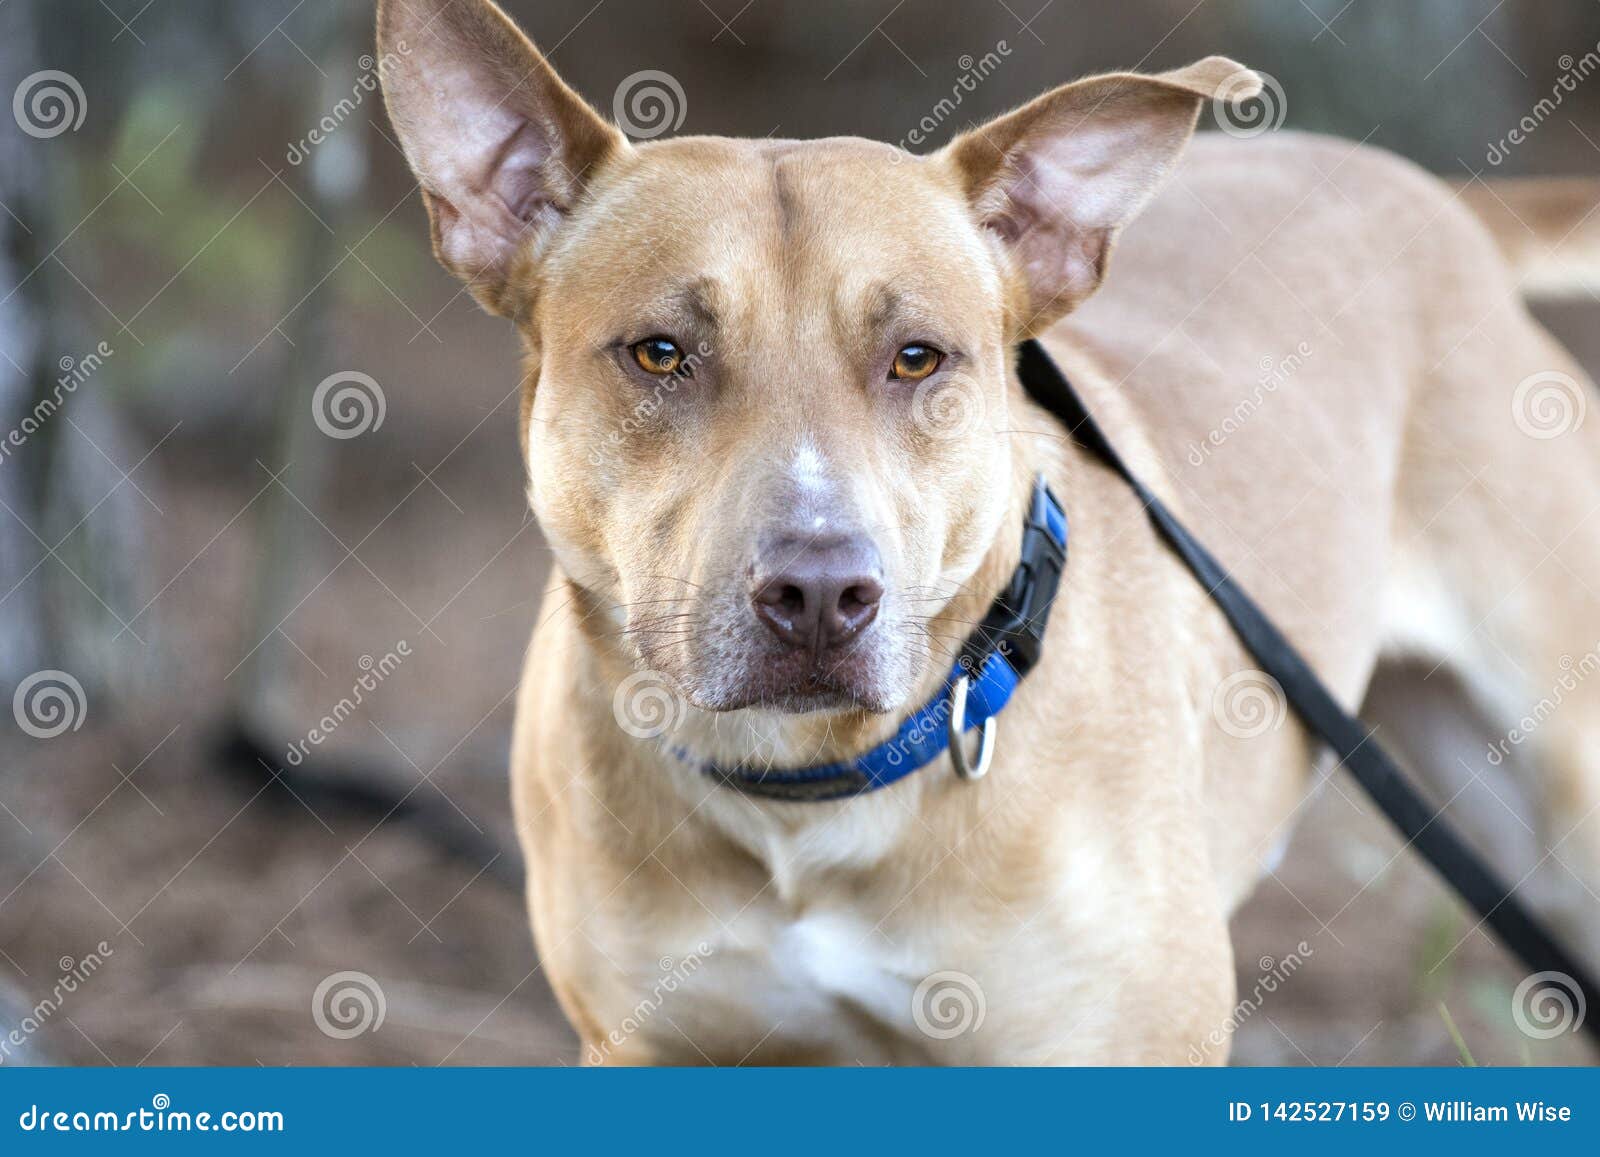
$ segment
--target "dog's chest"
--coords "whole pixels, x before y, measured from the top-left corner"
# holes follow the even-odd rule
[[[855,913],[821,913],[794,920],[765,942],[754,946],[751,962],[779,982],[771,987],[785,992],[797,989],[815,993],[830,1003],[844,1000],[890,1027],[909,1022],[911,987],[896,969],[897,950],[883,939],[882,934]]]
[[[715,954],[700,992],[707,997],[707,1013],[726,1002],[737,1006],[733,1020],[765,1025],[772,1033],[763,1054],[776,1060],[798,1056],[836,1063],[875,1063],[916,1058],[915,1028],[911,1015],[914,982],[903,967],[904,949],[889,943],[871,922],[848,910],[817,911],[786,921],[774,920],[769,914],[738,922],[717,937]]]
[[[915,929],[902,926],[894,902],[904,894],[875,887],[887,860],[893,863],[906,809],[879,816],[874,800],[849,811],[817,811],[816,822],[774,822],[729,791],[705,800],[697,815],[744,848],[751,873],[731,878],[727,863],[702,875],[703,860],[675,864],[674,873],[694,899],[665,916],[672,926],[669,940],[705,944],[704,964],[676,1003],[697,1029],[675,1015],[676,1024],[721,1062],[716,1043],[725,1041],[735,1062],[770,1030],[764,1046],[745,1063],[802,1059],[846,1063],[921,1060],[922,1039],[912,1019],[912,993],[926,970],[917,971],[917,962],[932,951]]]

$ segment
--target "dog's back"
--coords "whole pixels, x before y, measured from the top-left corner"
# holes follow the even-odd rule
[[[1565,840],[1568,882],[1595,885],[1600,848],[1600,700],[1600,628],[1600,428],[1584,421],[1593,386],[1571,357],[1529,316],[1523,297],[1585,291],[1595,283],[1600,182],[1576,180],[1450,186],[1389,153],[1327,138],[1280,132],[1251,142],[1201,135],[1166,190],[1127,233],[1102,293],[1058,327],[1060,346],[1095,351],[1139,417],[1171,497],[1354,709],[1380,661],[1447,669],[1487,718],[1490,761],[1526,743],[1520,762],[1536,765],[1544,848]],[[1516,823],[1501,805],[1485,822]]]

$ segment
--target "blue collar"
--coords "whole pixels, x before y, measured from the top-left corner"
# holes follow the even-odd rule
[[[845,798],[889,786],[936,760],[951,746],[951,738],[981,727],[980,754],[972,765],[958,743],[951,760],[963,777],[976,778],[985,772],[993,749],[994,720],[1039,658],[1047,620],[1065,563],[1068,531],[1065,513],[1041,476],[1036,479],[1024,527],[1021,557],[1012,577],[966,645],[938,694],[903,721],[893,738],[850,760],[798,769],[779,770],[700,763],[680,748],[672,751],[681,760],[697,764],[705,774],[747,795],[779,800],[818,801]]]

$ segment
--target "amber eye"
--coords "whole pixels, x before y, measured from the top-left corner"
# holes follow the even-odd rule
[[[635,361],[641,369],[653,375],[663,376],[681,373],[685,376],[689,375],[684,353],[677,344],[665,338],[654,337],[633,344],[630,348]]]
[[[900,380],[919,381],[928,377],[937,369],[943,360],[944,354],[935,348],[923,345],[914,344],[903,347],[897,353],[890,374],[891,379]]]

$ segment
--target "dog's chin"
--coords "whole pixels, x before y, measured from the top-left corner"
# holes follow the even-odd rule
[[[680,681],[691,704],[704,710],[721,713],[753,708],[778,714],[854,713],[887,714],[902,707],[906,692],[889,686],[879,670],[864,657],[816,665],[806,658],[784,656],[755,658],[741,673]]]

